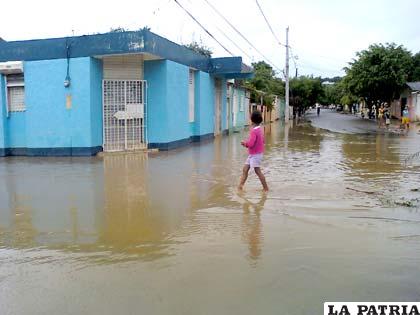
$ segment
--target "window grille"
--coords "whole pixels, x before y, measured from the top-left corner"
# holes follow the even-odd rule
[[[23,74],[11,74],[6,77],[7,84],[8,110],[10,112],[20,112],[26,110],[24,99],[24,78]]]
[[[103,80],[103,148],[105,152],[142,149],[147,148],[146,108],[147,90],[147,85],[146,81],[138,80]]]

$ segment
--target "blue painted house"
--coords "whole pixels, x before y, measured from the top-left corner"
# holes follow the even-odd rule
[[[13,155],[94,155],[100,151],[118,151],[151,148],[166,150],[221,134],[232,126],[230,116],[232,109],[229,99],[228,79],[252,77],[252,70],[242,63],[242,57],[208,58],[144,29],[136,32],[121,32],[75,37],[8,42],[0,40],[0,156]]]
[[[240,80],[231,79],[227,81],[227,103],[226,107],[231,110],[230,111],[227,116],[228,126],[228,130],[236,131],[241,129],[249,124],[250,110],[249,112],[250,96],[250,91],[245,88]]]

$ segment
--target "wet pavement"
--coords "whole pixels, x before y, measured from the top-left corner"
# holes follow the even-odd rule
[[[251,173],[244,192],[238,193],[236,189],[246,153],[240,144],[245,132],[217,139],[207,143],[164,153],[145,154],[120,154],[91,158],[0,158],[0,314],[308,314],[322,314],[323,301],[415,301],[420,299],[420,163],[417,158],[406,162],[406,158],[420,149],[419,135],[365,134],[334,133],[307,123],[284,125],[275,123],[265,126],[266,152],[263,167],[271,191],[264,195],[255,175]]]
[[[314,110],[309,112],[305,115],[305,118],[310,121],[313,126],[317,128],[321,128],[333,132],[349,134],[384,134],[388,133],[401,134],[407,133],[401,126],[400,120],[396,119],[391,119],[390,124],[388,127],[384,125],[379,128],[378,121],[371,119],[361,118],[359,114],[355,115],[341,112],[336,112],[335,110],[323,109],[318,117]],[[411,124],[409,134],[420,134],[420,125],[416,122]]]
[[[333,132],[352,134],[370,134],[375,133],[379,131],[385,131],[383,130],[378,130],[377,123],[373,120],[367,119],[363,119],[359,116],[350,114],[346,114],[342,112],[337,112],[334,110],[326,109],[322,109],[319,116],[317,116],[314,110],[308,113],[306,116],[311,122],[312,125],[316,127],[326,129]]]

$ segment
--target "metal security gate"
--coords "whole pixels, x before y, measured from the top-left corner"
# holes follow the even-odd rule
[[[143,80],[103,80],[103,149],[105,152],[129,150],[142,149],[147,148],[146,107],[147,91],[147,83]]]

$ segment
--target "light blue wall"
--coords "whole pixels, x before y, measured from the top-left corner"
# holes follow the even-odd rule
[[[194,136],[205,135],[214,133],[214,118],[215,98],[215,91],[214,78],[207,73],[199,71],[197,71],[195,78],[195,121]]]
[[[237,116],[236,127],[243,127],[245,124],[245,90],[242,88],[236,88],[237,97],[238,101],[238,109]],[[241,109],[241,108],[243,108],[242,112]],[[242,103],[242,107],[241,105]]]
[[[5,148],[7,147],[6,138],[6,131],[7,133],[6,124],[6,116],[5,89],[5,85],[4,76],[0,74],[0,151]],[[5,153],[0,152],[0,156]]]
[[[224,78],[221,79],[222,91],[222,95],[221,114],[222,126],[222,130],[226,130],[228,128],[227,121],[227,114],[228,110],[227,101],[227,80]]]
[[[64,80],[66,76],[67,60],[63,59],[25,62],[24,67],[25,89],[25,98],[26,112],[10,112],[8,118],[3,118],[3,122],[0,126],[0,145],[7,148],[27,148],[31,149],[54,148],[79,148],[100,146],[102,142],[102,68],[101,61],[88,57],[70,59],[70,70],[71,84],[69,88],[64,88]],[[4,81],[0,85],[2,93],[0,117],[4,117]],[[66,108],[66,96],[71,95],[71,109]],[[1,134],[5,135],[2,140]]]
[[[166,76],[167,84],[167,97],[168,119],[168,142],[189,138],[191,134],[191,130],[189,120],[189,67],[167,60],[167,78]]]
[[[147,123],[148,143],[163,143],[168,142],[167,132],[166,127],[168,123],[167,94],[167,82],[166,80],[167,64],[165,60],[153,60],[144,62],[144,77],[147,82]]]
[[[91,146],[102,146],[103,142],[103,121],[102,98],[102,88],[103,68],[102,61],[98,59],[91,58],[90,69],[90,107],[91,111],[90,116],[91,122]]]
[[[87,147],[91,144],[90,121],[90,58],[78,58],[70,60],[70,70],[71,84],[69,88],[64,88],[64,80],[66,75],[67,59],[25,62],[25,92],[27,123],[27,144],[29,148]],[[66,95],[71,95],[72,105],[71,109],[66,109]]]
[[[6,134],[7,136],[7,143],[8,147],[13,148],[25,148],[27,139],[26,134],[26,112],[9,112],[9,118],[6,120],[8,125]]]
[[[189,123],[189,68],[183,65],[167,60],[153,60],[144,62],[144,76],[147,81],[148,87],[148,141],[153,144],[166,143],[188,139],[194,136],[200,136],[214,133],[214,78],[205,72],[195,70],[195,109],[194,122]]]

